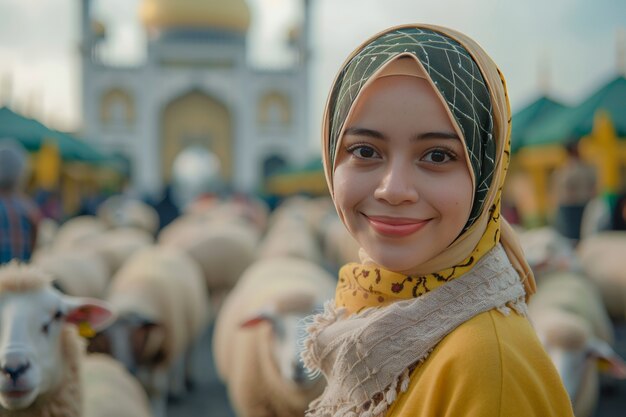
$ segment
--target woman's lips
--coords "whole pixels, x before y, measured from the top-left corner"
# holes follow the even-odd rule
[[[429,220],[420,220],[403,218],[399,218],[376,216],[365,216],[375,231],[383,235],[397,237],[401,237],[410,235],[416,232],[426,225]]]

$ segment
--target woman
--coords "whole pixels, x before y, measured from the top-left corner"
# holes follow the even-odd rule
[[[500,216],[500,196],[509,157],[510,112],[504,79],[493,62],[475,42],[454,30],[428,25],[412,25],[388,29],[365,42],[344,63],[332,87],[324,116],[323,145],[327,181],[340,218],[361,246],[362,264],[348,264],[341,269],[335,299],[312,323],[303,358],[309,368],[325,374],[328,384],[324,394],[311,404],[307,416],[417,416],[573,416],[571,405],[557,373],[527,320],[525,299],[535,291],[534,279],[509,225]]]

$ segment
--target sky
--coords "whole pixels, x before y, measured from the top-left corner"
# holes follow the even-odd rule
[[[311,0],[312,35],[310,116],[311,138],[317,138],[324,102],[335,73],[347,55],[364,40],[387,27],[412,22],[424,22],[451,27],[467,34],[479,42],[499,66],[507,79],[513,112],[521,108],[546,91],[548,95],[567,104],[576,104],[617,75],[626,64],[618,65],[617,40],[619,32],[626,39],[626,0],[375,0]],[[78,57],[80,0],[0,0],[0,105],[10,99],[13,108],[30,114],[59,129],[75,131],[81,129],[80,94],[80,65]],[[302,0],[247,0],[252,14],[252,24],[248,34],[250,62],[257,67],[279,68],[288,64],[292,56],[285,45],[286,33],[302,19]],[[145,58],[145,35],[136,13],[141,0],[94,0],[95,17],[106,24],[108,35],[105,52],[107,59],[119,65],[137,65]]]

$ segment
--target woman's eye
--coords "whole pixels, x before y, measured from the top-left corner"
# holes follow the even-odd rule
[[[454,159],[454,155],[447,151],[438,149],[427,152],[423,159],[424,161],[439,164],[447,162]]]
[[[372,148],[373,147],[361,145],[359,146],[353,147],[348,151],[350,152],[355,156],[359,158],[366,159],[378,157],[378,153]]]

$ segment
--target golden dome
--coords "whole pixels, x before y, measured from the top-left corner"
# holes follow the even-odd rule
[[[145,26],[151,28],[172,28],[176,27],[191,28],[214,28],[246,33],[250,24],[250,12],[245,0],[143,0],[140,9],[140,17]]]

